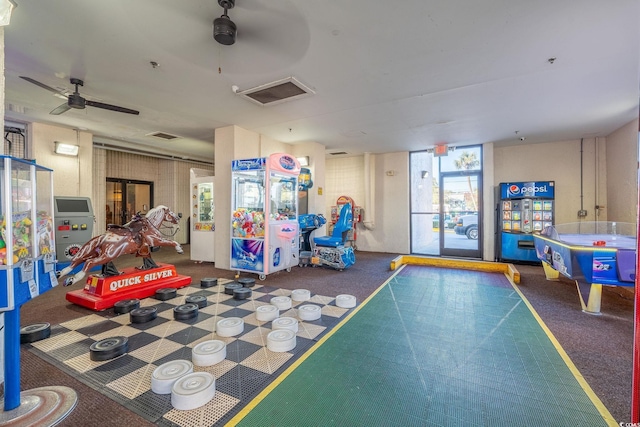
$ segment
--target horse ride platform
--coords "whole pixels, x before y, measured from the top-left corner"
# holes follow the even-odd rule
[[[168,264],[159,264],[157,268],[142,270],[134,267],[124,268],[120,274],[106,277],[100,274],[88,275],[84,289],[67,292],[66,299],[70,302],[94,310],[101,311],[113,307],[116,302],[127,299],[143,299],[154,295],[159,288],[181,288],[191,284],[191,277],[177,274],[175,266]]]

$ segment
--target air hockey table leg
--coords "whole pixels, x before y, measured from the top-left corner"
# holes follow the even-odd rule
[[[596,284],[582,283],[576,280],[576,284],[583,312],[594,315],[600,315],[602,288],[602,284]],[[586,298],[586,304],[585,301],[585,296]]]
[[[542,264],[545,274],[547,280],[552,281],[557,281],[559,278],[559,272],[545,262],[542,262]]]

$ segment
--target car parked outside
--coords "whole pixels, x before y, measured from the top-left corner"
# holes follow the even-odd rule
[[[477,240],[478,238],[478,214],[472,214],[470,215],[463,215],[459,216],[454,227],[455,233],[461,235],[466,235],[468,239]]]
[[[451,215],[446,214],[444,218],[444,225],[445,229],[450,229],[454,228],[455,224],[454,218],[453,220],[451,216]],[[433,217],[433,228],[438,230],[439,226],[439,214],[435,214]]]

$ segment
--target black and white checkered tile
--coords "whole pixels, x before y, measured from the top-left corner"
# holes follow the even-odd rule
[[[267,349],[267,336],[271,330],[271,322],[258,321],[254,312],[258,306],[268,304],[274,296],[290,296],[292,291],[266,286],[255,285],[250,299],[237,300],[224,292],[225,280],[219,280],[218,286],[207,288],[194,285],[179,289],[175,298],[165,301],[148,298],[141,301],[140,307],[157,307],[158,318],[145,323],[130,323],[130,314],[116,314],[111,309],[52,326],[50,338],[25,345],[35,354],[49,361],[83,382],[151,421],[163,426],[205,426],[222,425],[228,421],[321,337],[338,323],[351,310],[335,306],[335,297],[312,295],[310,300],[303,302],[293,301],[292,308],[280,313],[281,317],[297,317],[296,307],[302,304],[314,304],[321,307],[321,319],[314,321],[300,321],[294,349],[288,352],[273,352]],[[194,371],[205,371],[215,375],[216,394],[210,402],[202,407],[187,411],[172,408],[170,395],[158,395],[151,391],[151,376],[156,367],[173,360],[191,360],[191,350],[197,343],[213,339],[225,341],[227,348],[227,358],[219,364],[206,367],[194,366]],[[114,336],[128,337],[129,348],[127,353],[112,360],[91,361],[89,348],[94,342]],[[189,320],[174,320],[173,308],[185,303],[186,296],[202,295],[207,298],[207,306],[199,309],[197,317]],[[236,316],[244,320],[244,333],[233,337],[218,337],[214,331],[217,320]]]

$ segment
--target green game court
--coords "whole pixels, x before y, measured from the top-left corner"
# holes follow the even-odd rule
[[[266,389],[228,424],[243,426],[410,426],[608,426],[618,425],[582,377],[530,305],[505,274],[405,265],[390,279]]]

